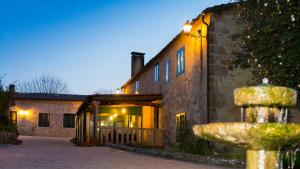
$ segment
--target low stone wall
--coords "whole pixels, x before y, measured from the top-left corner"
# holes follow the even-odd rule
[[[16,140],[16,136],[17,137],[15,132],[8,132],[0,131],[0,144],[8,144],[12,143]]]

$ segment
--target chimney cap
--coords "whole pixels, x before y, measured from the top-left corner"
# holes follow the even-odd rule
[[[134,56],[144,56],[145,54],[146,53],[136,52],[135,51],[131,52],[131,55]]]
[[[9,84],[9,92],[11,93],[15,93],[15,85],[13,84]]]

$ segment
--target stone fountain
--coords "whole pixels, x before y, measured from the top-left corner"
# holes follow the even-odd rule
[[[228,143],[246,149],[246,169],[280,169],[282,166],[279,159],[280,155],[280,151],[282,148],[296,144],[300,142],[300,124],[290,123],[289,109],[296,106],[297,98],[297,92],[290,88],[270,85],[265,77],[262,84],[257,86],[245,87],[235,89],[234,94],[234,103],[239,106],[241,106],[241,122],[223,123],[212,123],[204,125],[195,125],[193,129],[195,134],[196,135],[207,140]]]

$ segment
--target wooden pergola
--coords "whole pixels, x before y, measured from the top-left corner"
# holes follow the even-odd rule
[[[135,95],[120,94],[98,95],[89,95],[86,100],[79,108],[76,115],[76,137],[78,145],[104,145],[108,143],[119,144],[145,144],[155,146],[162,146],[163,138],[163,133],[162,129],[156,128],[143,128],[143,124],[139,127],[123,127],[109,126],[109,127],[101,125],[101,121],[102,122],[100,109],[105,107],[126,106],[136,106],[141,107],[145,106],[152,107],[155,112],[159,113],[159,109],[161,106],[162,95],[157,94],[145,95],[141,94]],[[141,116],[141,123],[143,120],[143,116]]]

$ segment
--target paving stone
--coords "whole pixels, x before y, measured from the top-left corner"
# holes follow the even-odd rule
[[[81,147],[75,146],[67,140],[69,139],[57,138],[23,136],[19,138],[24,141],[22,145],[8,145],[0,146],[0,155],[1,159],[0,164],[0,169],[52,169],[136,169],[153,169],[151,168],[160,169],[223,169],[220,167],[186,162],[153,157],[115,149],[108,147]]]

